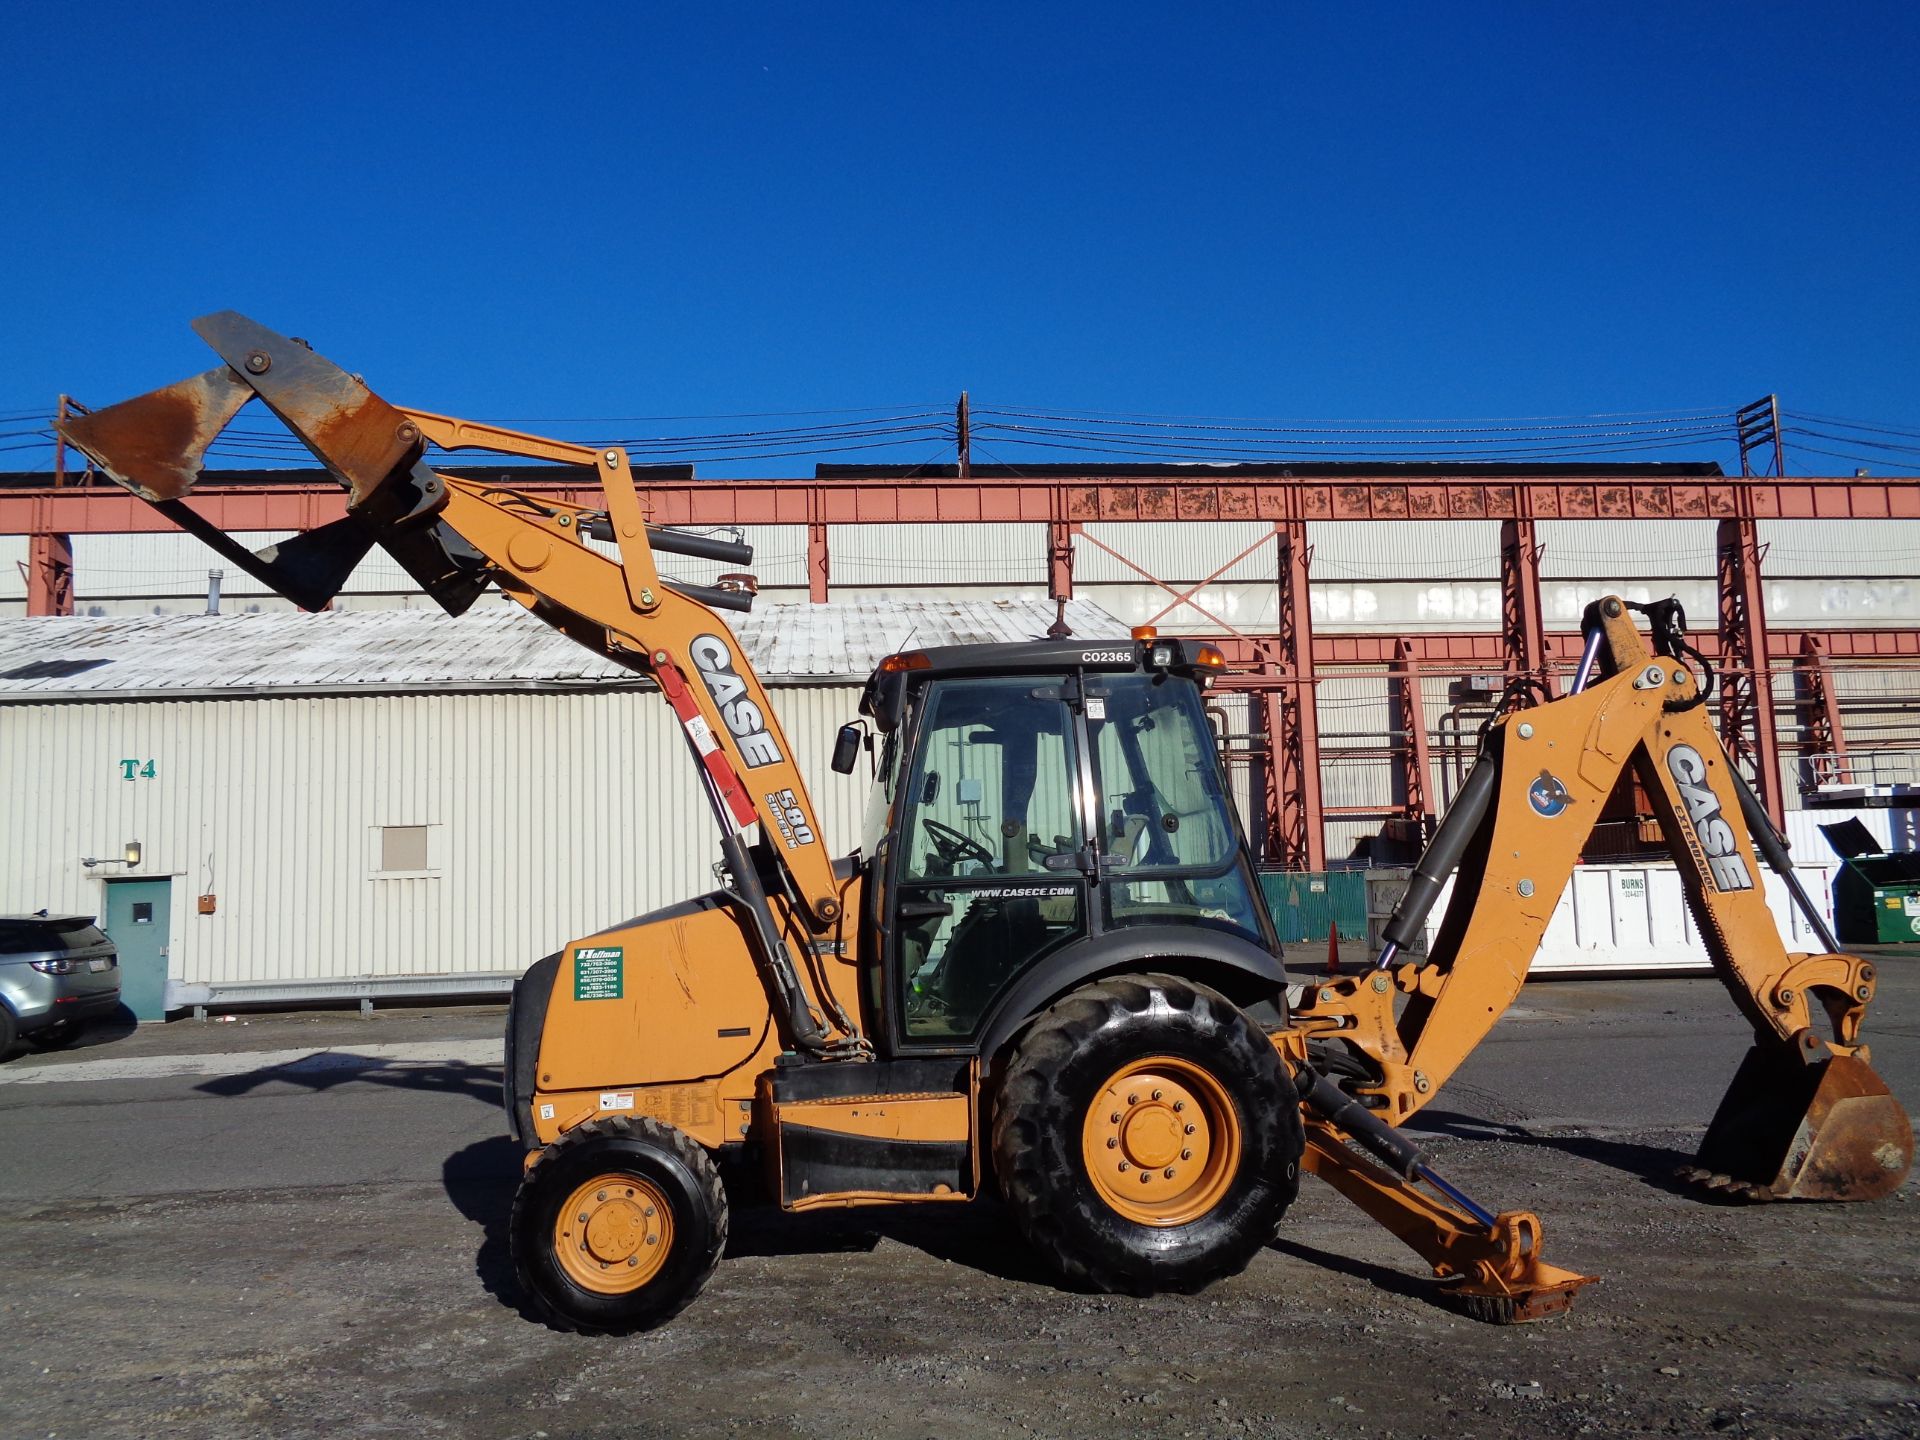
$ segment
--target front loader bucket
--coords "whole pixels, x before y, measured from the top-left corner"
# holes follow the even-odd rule
[[[1727,1195],[1756,1200],[1866,1201],[1882,1198],[1899,1187],[1914,1161],[1914,1134],[1907,1115],[1876,1072],[1861,1059],[1843,1054],[1806,1064],[1784,1046],[1754,1047],[1747,1053],[1702,1142],[1696,1164],[1682,1174]]]
[[[471,607],[489,582],[481,557],[449,527],[433,519],[446,497],[440,479],[424,462],[426,447],[414,422],[351,375],[305,346],[231,311],[196,320],[195,329],[227,364],[198,376],[100,410],[65,417],[57,429],[104,473],[258,580],[307,610],[321,609],[331,602],[376,542],[451,614]],[[186,503],[202,475],[208,447],[247,403],[257,397],[285,423],[348,492],[346,516],[257,552],[245,549]]]

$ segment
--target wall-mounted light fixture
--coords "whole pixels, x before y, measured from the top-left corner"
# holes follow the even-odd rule
[[[120,863],[129,868],[138,867],[143,857],[143,847],[141,842],[136,839],[125,842],[122,855],[117,862],[113,858],[82,857],[81,864],[90,869],[102,864]]]

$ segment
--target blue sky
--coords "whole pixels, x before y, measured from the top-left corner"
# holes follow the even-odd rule
[[[1723,409],[1776,389],[1793,409],[1920,428],[1919,12],[1913,5],[668,5],[589,1],[568,6],[228,6],[191,21],[171,6],[7,7],[0,114],[13,179],[1,255],[12,292],[0,328],[0,413],[47,406],[62,389],[101,404],[206,367],[188,319],[227,306],[304,337],[400,403],[488,418],[702,416],[974,401],[1070,411],[1330,419],[1493,417]],[[1807,457],[1795,471],[1852,470],[1854,461]],[[932,444],[868,459],[933,459]],[[746,467],[805,474],[810,459]]]

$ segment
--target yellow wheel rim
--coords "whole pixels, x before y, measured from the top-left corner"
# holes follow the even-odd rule
[[[553,1245],[561,1270],[580,1287],[602,1294],[623,1294],[642,1287],[659,1273],[671,1248],[673,1237],[672,1213],[663,1194],[652,1183],[631,1174],[607,1173],[576,1187],[554,1218]]]
[[[1187,1224],[1204,1216],[1223,1199],[1238,1169],[1242,1147],[1241,1124],[1229,1093],[1213,1075],[1197,1064],[1176,1057],[1154,1056],[1133,1060],[1116,1071],[1095,1096],[1083,1121],[1082,1148],[1086,1171],[1101,1199],[1123,1218],[1144,1225],[1167,1227]]]

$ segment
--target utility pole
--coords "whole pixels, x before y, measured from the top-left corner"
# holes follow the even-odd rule
[[[959,399],[956,413],[957,429],[958,477],[963,480],[969,479],[971,472],[970,447],[970,414],[968,394],[964,390]]]

